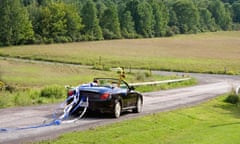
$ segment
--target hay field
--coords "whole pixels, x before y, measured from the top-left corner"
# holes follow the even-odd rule
[[[115,67],[122,66],[126,67],[151,69],[175,71],[196,72],[213,73],[217,73],[240,74],[240,32],[237,31],[233,32],[225,32],[205,33],[194,35],[179,35],[174,37],[166,38],[143,39],[125,40],[98,41],[94,42],[84,42],[64,44],[40,45],[19,46],[4,48],[0,48],[0,55],[5,56],[15,57],[62,62],[69,63],[75,63],[87,65],[103,64],[109,67]]]

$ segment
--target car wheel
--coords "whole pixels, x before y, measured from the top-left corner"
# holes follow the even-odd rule
[[[121,105],[119,101],[117,101],[114,106],[114,113],[113,114],[114,118],[119,118],[121,113]]]
[[[133,112],[138,113],[142,112],[143,102],[142,104],[142,100],[139,96],[136,103],[136,108],[133,109]]]

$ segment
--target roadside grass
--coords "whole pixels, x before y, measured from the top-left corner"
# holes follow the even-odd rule
[[[148,85],[136,87],[135,89],[140,92],[150,92],[154,91],[165,90],[175,88],[177,88],[191,86],[197,84],[197,80],[193,78],[192,79],[185,81],[184,81],[173,83],[160,84],[156,85]],[[171,77],[176,79],[178,77]]]
[[[67,85],[77,86],[84,83],[88,83],[92,81],[94,77],[108,77],[119,78],[119,74],[115,71],[109,71],[95,70],[91,68],[87,67],[79,67],[79,66],[49,63],[29,63],[20,61],[8,60],[0,60],[1,68],[1,80],[7,85],[6,90],[0,90],[0,108],[4,108],[18,106],[22,106],[42,104],[47,104],[61,102],[65,100],[67,92],[64,86]],[[126,79],[129,83],[136,82],[153,81],[180,78],[176,76],[167,76],[153,75],[148,71],[140,71],[135,73],[126,71]],[[137,87],[136,90],[142,92],[165,89],[180,87],[191,85],[198,83],[193,79],[188,82],[172,84],[165,84],[153,86]]]
[[[43,104],[48,104],[60,102],[63,102],[65,99],[67,91],[62,87],[55,85],[51,85],[53,86],[47,86],[41,89],[33,89],[17,90],[13,92],[5,91],[0,91],[0,109],[3,108],[13,107],[20,106],[38,105]]]
[[[116,123],[105,126],[97,127],[93,127],[88,130],[77,132],[73,132],[62,135],[57,139],[40,142],[38,144],[63,144],[67,143],[72,144],[83,144],[87,143],[110,144],[114,143],[123,144],[129,143],[134,144],[144,143],[153,144],[177,144],[181,143],[188,144],[226,144],[224,143],[232,144],[239,143],[240,138],[237,130],[240,129],[240,111],[239,106],[223,102],[227,96],[226,94],[225,96],[221,96],[204,103],[197,106],[179,109],[167,112],[163,112],[149,115],[134,119]]]
[[[240,51],[239,47],[240,43],[240,32],[236,31],[232,31],[230,32],[203,33],[195,35],[180,35],[168,38],[139,39],[123,40],[100,41],[92,42],[84,42],[63,44],[41,45],[15,46],[14,47],[0,48],[0,55],[5,56],[29,59],[68,63],[74,63],[93,66],[99,64],[108,67],[117,67],[122,66],[128,68],[150,69],[174,71],[195,72],[210,73],[233,74],[240,74],[240,59],[239,55]]]

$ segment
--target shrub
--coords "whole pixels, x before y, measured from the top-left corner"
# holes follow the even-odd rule
[[[227,102],[233,104],[238,104],[240,100],[240,96],[236,94],[233,92],[231,92],[227,97],[225,100]]]
[[[55,85],[51,86],[48,86],[42,89],[40,93],[40,97],[50,98],[54,98],[58,99],[63,98],[66,94],[66,90],[62,87]]]
[[[0,91],[0,108],[10,107],[15,106],[25,106],[29,105],[53,103],[61,101],[65,98],[66,92],[65,88],[64,88],[60,86],[55,85],[51,86],[48,86],[42,89],[14,89],[14,91],[7,91],[9,90]]]
[[[31,99],[29,99],[28,94],[27,92],[22,92],[24,93],[18,92],[17,92],[15,96],[14,94],[14,105],[19,106],[25,106],[33,104],[32,103]]]
[[[30,98],[31,102],[31,104],[41,104],[41,100],[39,99],[40,93],[40,91],[38,90],[34,90],[30,89],[27,93],[28,93],[28,97]]]
[[[135,76],[136,76],[136,80],[140,81],[144,81],[146,78],[146,74],[141,72],[137,72]]]
[[[136,80],[141,81],[145,81],[147,77],[148,78],[152,77],[152,73],[150,69],[149,71],[139,72],[138,72],[135,74]]]
[[[4,108],[8,106],[10,105],[8,105],[10,101],[10,96],[9,98],[8,92],[1,92],[0,90],[0,108]]]
[[[152,71],[150,70],[148,71],[146,71],[145,74],[146,77],[151,77],[152,75]]]

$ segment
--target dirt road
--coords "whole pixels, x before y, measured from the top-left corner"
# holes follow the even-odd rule
[[[63,124],[59,125],[21,130],[11,130],[11,129],[6,132],[0,132],[0,143],[23,143],[36,141],[48,139],[56,137],[63,133],[68,131],[83,130],[91,128],[98,126],[112,123],[144,115],[152,113],[174,109],[181,107],[190,106],[200,103],[209,99],[228,92],[235,86],[240,84],[240,77],[238,76],[212,75],[206,74],[188,74],[200,80],[200,85],[185,88],[175,89],[163,91],[144,93],[144,109],[143,113],[139,114],[135,114],[129,113],[124,114],[118,119],[109,118],[108,116],[88,116],[74,123],[68,124]],[[4,109],[0,110],[0,128],[14,128],[19,127],[32,126],[41,124],[45,120],[50,120],[55,109],[59,107],[59,105],[47,105],[43,106],[27,107],[20,108],[16,108]],[[167,75],[173,73],[159,72],[155,72]]]

